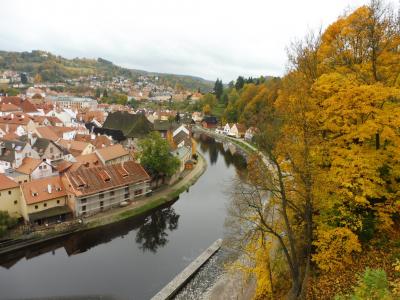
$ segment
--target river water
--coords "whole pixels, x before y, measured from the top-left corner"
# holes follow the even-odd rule
[[[204,135],[197,136],[199,150],[206,159],[208,167],[204,174],[190,190],[184,193],[173,203],[157,209],[146,215],[89,231],[75,234],[41,246],[18,252],[6,257],[0,257],[0,299],[33,299],[73,297],[77,299],[149,299],[155,294],[218,238],[223,238],[227,204],[229,200],[229,190],[235,177],[241,177],[245,169],[245,159],[232,147]]]

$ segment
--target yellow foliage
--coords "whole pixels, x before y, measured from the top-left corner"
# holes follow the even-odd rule
[[[317,264],[319,268],[325,271],[336,271],[342,269],[353,262],[352,255],[356,252],[361,252],[361,246],[356,235],[352,231],[347,228],[341,227],[330,229],[319,229],[317,232],[317,239],[312,243],[316,246],[317,250],[312,259]]]

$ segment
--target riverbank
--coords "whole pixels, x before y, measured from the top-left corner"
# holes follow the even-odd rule
[[[160,188],[147,197],[144,197],[137,201],[131,203],[125,207],[114,208],[98,214],[83,219],[82,223],[76,221],[57,225],[39,232],[35,232],[28,235],[15,236],[6,242],[0,243],[0,255],[2,255],[34,245],[39,244],[58,239],[73,233],[80,232],[104,226],[137,216],[141,215],[153,209],[175,200],[182,193],[189,189],[201,176],[207,168],[207,164],[203,156],[198,152],[198,161],[194,168],[183,177],[171,186],[164,186]]]

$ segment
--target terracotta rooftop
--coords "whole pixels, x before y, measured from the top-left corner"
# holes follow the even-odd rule
[[[53,130],[51,130],[49,126],[48,128],[47,126],[45,127],[40,127],[36,128],[36,130],[39,136],[46,139],[54,141],[56,141],[60,138],[59,137]]]
[[[39,159],[35,159],[30,157],[25,157],[22,162],[21,166],[16,169],[17,172],[25,174],[31,174],[43,161]]]
[[[0,123],[13,124],[22,125],[26,125],[31,121],[31,117],[29,115],[22,113],[12,113],[5,116],[0,117]]]
[[[150,178],[141,165],[133,161],[128,161],[122,164],[109,165],[101,167],[87,168],[80,168],[76,171],[68,171],[65,175],[70,183],[76,196],[88,195],[107,190],[117,187],[149,180]]]
[[[59,176],[55,176],[53,177],[48,177],[41,179],[22,184],[21,187],[25,200],[28,205],[37,203],[57,198],[62,197],[67,195],[66,191]]]
[[[19,186],[15,181],[9,178],[3,174],[0,174],[0,190],[8,189],[13,188],[15,188]]]
[[[21,111],[23,110],[19,107],[11,103],[2,103],[0,107],[0,111],[5,112],[14,112]]]
[[[129,152],[120,144],[116,144],[111,146],[100,149],[97,149],[96,151],[101,158],[105,161],[107,161],[115,159],[122,156],[129,155]]]
[[[103,166],[103,165],[96,153],[90,153],[92,154],[82,155],[75,157],[78,163],[80,163],[86,167],[94,167]]]

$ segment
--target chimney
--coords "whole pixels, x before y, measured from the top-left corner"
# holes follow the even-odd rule
[[[14,114],[12,112],[11,117],[12,120],[14,118]]]
[[[51,184],[48,184],[47,189],[48,193],[51,194],[52,192],[52,188]]]

